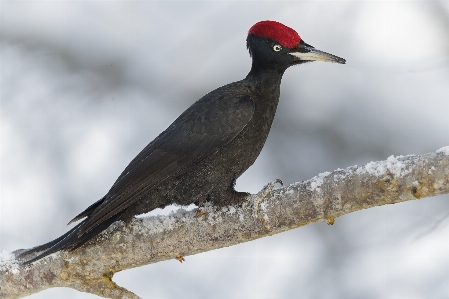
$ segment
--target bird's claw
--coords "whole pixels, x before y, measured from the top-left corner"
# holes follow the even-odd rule
[[[251,194],[250,197],[251,202],[252,200],[253,206],[253,215],[256,219],[258,216],[258,210],[260,202],[262,202],[265,198],[274,188],[277,183],[278,183],[282,186],[283,186],[283,182],[279,179],[277,179],[273,181],[264,186],[257,194]]]

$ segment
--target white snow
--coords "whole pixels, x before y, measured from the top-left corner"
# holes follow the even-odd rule
[[[352,168],[354,168],[355,167],[350,167],[345,170],[340,168],[339,168],[333,172],[333,178],[334,182],[337,182],[343,180],[341,179],[347,178],[345,177],[351,173],[352,173]]]
[[[171,230],[175,228],[176,226],[176,218],[172,215],[168,216],[162,215],[158,215],[160,216],[151,216],[146,218],[142,218],[141,217],[143,226],[147,229],[149,233],[159,233],[166,230]]]
[[[14,255],[10,253],[5,250],[3,250],[0,254],[0,271],[7,271],[13,274],[17,274],[19,271],[19,265],[17,260],[16,260]]]
[[[438,153],[442,153],[446,155],[449,155],[449,146],[444,146],[446,147],[443,147],[437,150],[436,152]]]
[[[118,228],[124,225],[126,223],[120,220],[118,221],[117,221],[110,225],[107,229],[102,232],[104,234],[109,234],[113,232]]]
[[[229,206],[229,210],[228,214],[232,215],[233,214],[237,211],[236,210],[233,206]]]
[[[381,176],[389,172],[396,177],[401,177],[411,172],[411,169],[407,169],[408,163],[401,159],[405,156],[398,156],[396,157],[392,155],[385,161],[370,162],[364,166],[357,169],[356,174],[367,173],[371,175]]]
[[[141,214],[136,216],[136,218],[146,218],[152,216],[156,216],[163,215],[167,216],[177,212],[180,208],[186,211],[190,211],[197,208],[196,204],[192,204],[188,206],[184,206],[180,207],[179,205],[173,204],[167,206],[163,208],[158,208],[147,213]]]
[[[325,173],[321,173],[309,180],[311,182],[310,186],[310,190],[313,191],[317,190],[315,189],[320,189],[320,187],[323,183],[324,182],[324,178],[330,174],[332,173],[328,172],[323,172]]]
[[[286,191],[285,194],[293,194],[295,192],[293,188],[289,188],[291,187],[289,186]]]

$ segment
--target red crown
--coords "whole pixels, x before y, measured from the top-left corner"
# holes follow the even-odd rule
[[[253,34],[260,37],[266,37],[272,39],[276,41],[281,45],[285,47],[291,48],[295,48],[301,40],[302,40],[298,34],[295,30],[280,23],[275,21],[270,21],[261,21],[255,24],[249,29],[248,34]]]

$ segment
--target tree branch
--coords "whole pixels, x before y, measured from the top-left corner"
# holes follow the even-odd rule
[[[181,259],[185,256],[233,245],[272,235],[318,221],[325,221],[332,225],[336,217],[363,209],[449,193],[449,146],[435,152],[423,155],[389,157],[386,161],[372,162],[360,167],[355,166],[321,174],[309,180],[271,191],[259,205],[254,196],[240,206],[232,206],[221,208],[206,206],[200,212],[179,210],[169,216],[137,218],[128,224],[116,223],[88,244],[72,252],[58,252],[27,266],[21,266],[14,256],[5,252],[0,255],[0,298],[18,298],[53,287],[67,287],[109,298],[140,298],[132,293],[116,285],[111,279],[116,272],[173,258]]]

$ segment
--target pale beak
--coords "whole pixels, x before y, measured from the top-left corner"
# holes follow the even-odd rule
[[[312,46],[309,45],[305,43],[301,43],[296,49],[289,53],[291,55],[303,61],[321,61],[345,64],[346,60],[342,58],[336,56],[316,49]]]

